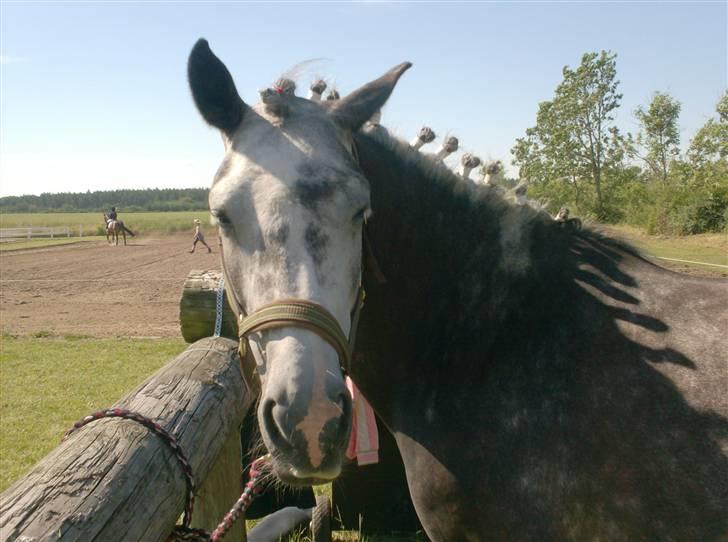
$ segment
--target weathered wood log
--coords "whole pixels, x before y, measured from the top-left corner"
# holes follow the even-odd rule
[[[94,421],[73,433],[20,480],[0,496],[0,538],[4,541],[162,541],[168,536],[184,509],[186,484],[181,466],[169,447],[155,434],[133,421],[111,418]],[[238,431],[243,417],[260,390],[252,367],[241,366],[236,342],[222,338],[207,338],[197,342],[113,406],[137,412],[154,420],[176,437],[191,466],[197,487],[201,486],[222,455],[234,471],[227,474],[227,484],[215,484],[226,500],[240,491],[240,463],[228,458],[239,453]],[[195,521],[204,520],[205,524],[192,526],[210,528],[220,519],[201,518],[196,513]],[[244,527],[237,526],[238,534],[230,540],[244,540]],[[237,440],[237,450],[231,452],[230,447]]]
[[[180,322],[182,335],[186,342],[190,343],[205,337],[213,336],[214,332],[216,313],[217,290],[219,286],[222,272],[214,270],[191,270],[185,281],[180,302]],[[233,313],[227,302],[227,295],[224,295],[221,336],[230,338],[237,339],[237,322]]]

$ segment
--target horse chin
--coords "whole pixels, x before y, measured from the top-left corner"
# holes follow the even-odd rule
[[[341,472],[341,460],[324,468],[313,470],[305,469],[299,469],[286,462],[276,459],[274,454],[273,465],[273,472],[280,481],[289,486],[308,486],[328,484],[335,480]]]

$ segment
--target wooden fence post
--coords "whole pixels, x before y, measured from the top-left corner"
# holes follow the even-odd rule
[[[182,337],[188,342],[194,342],[200,338],[213,335],[215,326],[217,289],[219,285],[222,272],[215,270],[191,270],[186,278],[180,300],[180,321]],[[237,319],[229,306],[226,294],[224,297],[221,336],[237,339],[238,334]]]

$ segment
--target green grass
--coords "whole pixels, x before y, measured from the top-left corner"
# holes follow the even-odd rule
[[[106,236],[86,236],[82,237],[63,237],[51,239],[49,238],[38,238],[27,240],[0,243],[0,252],[7,252],[17,250],[33,248],[39,248],[72,244],[82,242],[105,240]]]
[[[75,422],[91,412],[108,407],[186,348],[186,344],[180,339],[165,339],[161,340],[112,338],[102,339],[68,335],[60,337],[50,332],[41,331],[28,336],[19,337],[0,335],[0,492],[5,490],[48,453],[58,445],[64,433]],[[415,536],[361,536],[357,531],[335,532],[333,540],[340,542],[412,542],[424,540]],[[284,539],[290,542],[311,542],[310,535],[304,530]]]
[[[147,340],[108,338],[110,339],[92,339],[76,336],[56,337],[49,333],[39,332],[30,337],[0,336],[0,491],[4,490],[50,451],[58,445],[64,433],[74,422],[93,411],[108,407],[187,347],[181,339]]]
[[[635,227],[621,226],[610,226],[606,229],[625,239],[647,254],[656,257],[672,258],[728,266],[728,234],[703,234],[688,236],[650,236]],[[693,266],[716,270],[726,269],[710,266],[700,266],[692,263]]]
[[[53,227],[66,226],[71,228],[71,233],[77,235],[81,226],[85,235],[104,235],[103,212],[89,213],[0,213],[0,228],[9,228],[34,226]],[[208,217],[210,213],[206,210],[198,211],[164,212],[144,212],[130,213],[120,212],[119,217],[129,229],[135,232],[146,233],[152,232],[169,233],[180,231],[193,231],[193,218],[199,218],[204,225],[209,224]]]

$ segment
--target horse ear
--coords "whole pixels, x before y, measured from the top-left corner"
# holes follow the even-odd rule
[[[335,121],[341,126],[353,131],[358,129],[378,111],[382,108],[391,94],[396,84],[403,73],[413,65],[409,62],[405,62],[395,67],[379,78],[367,84],[343,98],[332,102],[330,113]]]
[[[223,62],[211,51],[207,40],[199,39],[193,47],[188,60],[188,79],[194,101],[203,118],[211,125],[230,135],[240,123],[242,119],[247,106],[238,94],[233,79]]]

